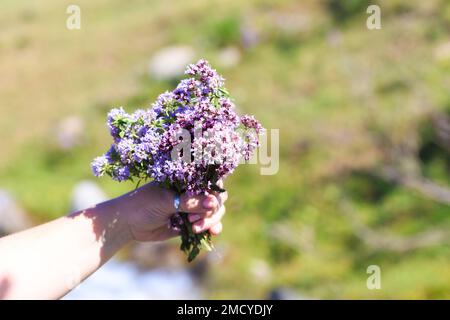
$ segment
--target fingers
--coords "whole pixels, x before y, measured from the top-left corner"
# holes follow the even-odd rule
[[[228,192],[224,192],[217,195],[212,194],[189,197],[184,193],[180,198],[180,211],[185,212],[192,213],[192,218],[189,218],[191,222],[198,220],[201,218],[209,217],[217,211],[221,205],[223,205],[228,198]]]
[[[225,202],[228,198],[228,192],[226,191],[224,192],[223,192],[218,195],[219,203],[221,205],[225,203]]]
[[[190,197],[186,194],[182,194],[180,198],[180,211],[185,212],[191,213],[204,214],[208,213],[210,214],[214,213],[217,209],[219,205],[217,198],[213,195],[206,195],[192,196]]]
[[[186,194],[182,194],[180,198],[180,211],[191,213],[188,218],[190,222],[194,222],[211,217],[226,201],[228,197],[228,192],[217,193],[219,192],[213,192],[207,195],[192,196],[190,197]],[[221,187],[223,187],[223,181],[219,180],[217,184]]]
[[[223,228],[222,223],[220,222],[212,226],[209,230],[212,235],[216,235],[220,234]]]
[[[193,223],[192,228],[195,233],[199,233],[201,232],[209,229],[220,222],[226,211],[224,205],[222,205],[217,212],[212,215],[212,216],[201,219]]]

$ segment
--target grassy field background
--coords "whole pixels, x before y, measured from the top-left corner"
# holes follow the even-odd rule
[[[127,110],[148,106],[161,91],[173,88],[174,82],[155,80],[148,76],[148,61],[158,49],[171,45],[186,45],[194,48],[197,58],[207,58],[227,80],[227,85],[241,111],[254,114],[268,128],[280,128],[280,171],[274,176],[261,176],[256,166],[243,166],[225,183],[230,195],[224,233],[216,241],[224,251],[224,260],[213,269],[206,285],[210,298],[263,298],[273,287],[286,287],[310,298],[450,298],[450,258],[449,237],[414,248],[415,237],[431,229],[433,234],[443,234],[450,229],[450,201],[435,198],[402,180],[385,177],[386,170],[393,168],[402,175],[450,189],[450,143],[439,138],[436,122],[445,123],[450,115],[450,3],[446,1],[282,0],[210,1],[77,0],[82,16],[81,30],[66,29],[66,7],[74,1],[28,1],[2,0],[0,7],[0,187],[10,190],[37,222],[61,216],[69,210],[71,189],[79,180],[92,178],[89,165],[92,158],[104,152],[110,141],[105,125],[106,113],[112,106],[124,105]],[[70,150],[60,150],[54,140],[56,123],[67,116],[78,116],[85,122],[85,138],[82,144]],[[382,16],[382,30],[366,29],[366,7],[372,3],[379,4]],[[366,268],[373,264],[380,265],[382,273],[382,290],[368,290]],[[221,67],[219,55],[225,47],[237,48],[241,54],[240,63],[231,67]],[[114,183],[105,178],[97,181],[112,197],[131,189],[134,185]],[[243,45],[242,34],[247,28],[259,36],[252,46]]]

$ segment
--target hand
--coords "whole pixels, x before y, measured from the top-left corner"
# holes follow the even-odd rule
[[[175,212],[173,201],[175,194],[154,184],[148,184],[140,188],[121,196],[24,231],[0,239],[0,275],[7,275],[8,290],[2,293],[3,297],[21,299],[53,299],[62,297],[78,283],[90,275],[133,239],[140,241],[155,241],[167,239],[178,234],[173,230],[168,228],[168,220]],[[189,197],[183,193],[180,199],[180,210],[189,213],[189,217],[193,222],[194,233],[209,230],[213,234],[220,233],[222,226],[220,221],[226,210],[222,204],[226,201],[227,193],[217,194],[213,193],[205,196]],[[66,282],[70,274],[70,287]],[[76,271],[76,283],[72,283]]]
[[[168,228],[168,222],[170,218],[175,212],[174,201],[175,193],[152,183],[148,184],[117,199],[122,204],[121,206],[127,213],[126,221],[133,239],[139,241],[161,241],[178,235],[178,232]],[[189,197],[183,193],[180,198],[180,211],[189,213],[189,219],[193,224],[193,231],[197,233],[208,230],[214,235],[219,234],[222,230],[222,225],[221,220],[225,212],[225,208],[224,203],[227,199],[227,192]]]

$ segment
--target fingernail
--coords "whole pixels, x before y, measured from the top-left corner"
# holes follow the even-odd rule
[[[192,222],[199,220],[201,217],[197,214],[192,214],[188,216],[189,221]]]
[[[202,229],[200,225],[193,225],[193,231],[196,232],[200,232]]]
[[[213,208],[214,204],[214,202],[213,198],[207,197],[203,202],[203,206],[206,208]]]

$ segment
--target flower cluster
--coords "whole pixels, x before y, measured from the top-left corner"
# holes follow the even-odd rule
[[[108,175],[118,181],[151,179],[180,193],[198,194],[221,190],[217,185],[218,180],[224,178],[234,170],[243,159],[248,161],[258,144],[258,136],[264,129],[253,116],[240,116],[236,113],[234,104],[224,86],[224,79],[203,59],[196,63],[188,66],[185,73],[188,77],[182,80],[173,91],[161,94],[148,110],[138,110],[131,114],[126,113],[123,108],[113,109],[109,112],[107,122],[113,142],[109,150],[92,162],[93,173],[97,176]],[[196,247],[192,246],[188,250]]]

